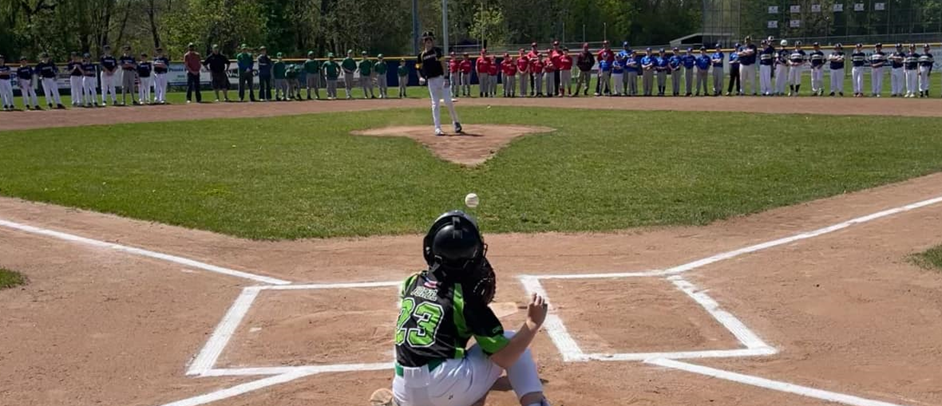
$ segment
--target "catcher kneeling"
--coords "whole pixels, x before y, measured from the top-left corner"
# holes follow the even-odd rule
[[[401,287],[400,310],[395,337],[397,356],[393,386],[393,401],[400,406],[462,406],[483,405],[488,392],[505,370],[522,406],[548,406],[534,361],[528,348],[546,317],[547,307],[542,297],[534,294],[529,304],[527,321],[515,332],[505,332],[500,322],[488,305],[493,299],[496,287],[496,277],[485,256],[486,248],[476,222],[464,212],[455,211],[439,216],[424,239],[424,256],[430,269],[408,277]],[[470,337],[475,337],[476,344],[468,348]]]

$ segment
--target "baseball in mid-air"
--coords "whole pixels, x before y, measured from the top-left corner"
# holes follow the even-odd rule
[[[476,208],[479,204],[479,198],[477,194],[473,193],[469,193],[465,198],[465,203],[467,207],[472,208]]]

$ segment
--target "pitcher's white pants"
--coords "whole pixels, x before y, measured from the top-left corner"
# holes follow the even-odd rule
[[[878,95],[882,92],[883,74],[883,68],[881,67],[879,68],[871,68],[872,95]]]
[[[83,100],[84,104],[89,105],[93,105],[97,103],[97,78],[94,76],[85,76],[83,80]]]
[[[843,68],[839,69],[834,69],[830,70],[830,92],[835,93],[843,93],[844,87],[844,69]]]
[[[403,377],[396,376],[393,381],[393,389],[394,397],[400,406],[469,406],[484,398],[494,384],[499,379],[503,372],[502,368],[490,360],[479,346],[475,345],[468,351],[463,359],[451,359],[429,372],[427,367],[411,368],[403,368]],[[543,391],[536,367],[529,350],[526,350],[514,365],[507,370],[508,379],[518,399],[527,394]],[[505,336],[512,337],[513,333],[507,332]]]
[[[139,77],[139,103],[143,104],[151,102],[151,88],[153,84],[153,77]]]
[[[852,79],[853,89],[855,94],[862,94],[863,79],[864,67],[852,67]]]
[[[71,102],[73,106],[77,106],[81,104],[83,95],[83,84],[84,76],[70,76],[70,90]]]
[[[116,79],[114,74],[110,75],[103,71],[101,74],[102,102],[102,105],[106,103],[107,96],[110,92],[112,100],[112,104],[116,103],[116,88],[115,79]]]
[[[445,86],[444,78],[440,76],[428,79],[427,84],[431,98],[433,118],[434,125],[436,130],[441,130],[440,111],[440,104],[443,100],[449,111],[453,124],[460,122],[455,110],[451,95],[450,88]]]
[[[153,79],[154,81],[155,98],[157,102],[166,102],[167,81],[168,83],[167,74],[155,74]]]
[[[919,84],[919,91],[922,92],[928,91],[930,83],[929,80],[929,74],[930,72],[929,67],[923,66],[918,66]]]
[[[759,68],[760,90],[761,94],[765,95],[773,93],[772,82],[772,65],[760,65]]]
[[[811,68],[811,82],[812,92],[816,92],[823,91],[823,77],[824,79],[823,71],[823,67],[819,68]]]
[[[904,95],[904,81],[905,76],[903,68],[891,68],[891,95]]]
[[[787,65],[777,65],[775,73],[776,76],[775,81],[776,81],[775,88],[775,93],[780,94],[785,94],[787,86],[788,76],[789,75],[788,70],[789,70]]]
[[[57,105],[61,104],[61,99],[58,88],[58,85],[55,78],[43,78],[42,83],[45,97],[47,104],[52,105],[53,102]]]
[[[35,89],[33,85],[33,79],[28,80],[24,80],[20,79],[18,83],[20,88],[23,99],[24,105],[28,106],[31,105],[35,107],[39,106],[38,102],[38,98]]]
[[[755,95],[757,94],[756,79],[756,65],[742,65],[740,71],[741,87],[743,94],[750,94]],[[747,92],[747,85],[750,90]]]

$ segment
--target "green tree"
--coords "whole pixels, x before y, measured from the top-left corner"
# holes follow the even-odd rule
[[[508,30],[501,10],[495,6],[481,6],[474,14],[474,18],[469,31],[469,35],[493,46],[505,44],[508,39]]]

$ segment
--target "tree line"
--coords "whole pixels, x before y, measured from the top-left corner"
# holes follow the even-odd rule
[[[299,57],[312,50],[320,57],[330,52],[343,53],[347,48],[391,55],[411,54],[413,47],[412,0],[1,0],[0,5],[0,52],[11,60],[23,55],[33,60],[44,50],[61,61],[71,52],[88,52],[98,57],[106,44],[117,50],[128,44],[136,51],[151,52],[160,46],[178,59],[192,41],[202,53],[217,43],[225,53],[234,54],[243,43],[253,47],[264,45],[271,51]],[[448,0],[449,40],[451,44],[488,44],[492,47],[536,41],[543,43],[558,39],[570,42],[609,40],[619,43],[624,40],[637,44],[665,44],[672,39],[697,31],[701,23],[700,1],[683,0]],[[442,2],[438,0],[419,0],[418,5],[420,29],[441,33]]]

